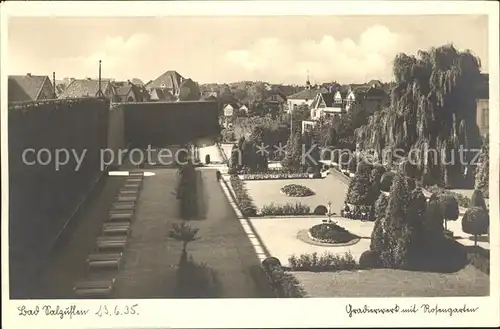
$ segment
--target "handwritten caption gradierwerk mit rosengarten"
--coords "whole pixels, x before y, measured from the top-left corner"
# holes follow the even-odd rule
[[[461,307],[442,307],[437,304],[432,305],[430,304],[423,304],[419,305],[415,304],[409,306],[403,307],[397,304],[392,307],[372,307],[365,305],[362,307],[355,307],[351,304],[347,304],[345,309],[350,318],[356,315],[375,314],[385,315],[398,314],[415,314],[442,315],[454,316],[455,315],[469,313],[474,313],[478,311],[479,307],[469,307],[465,304]]]
[[[98,318],[116,316],[135,316],[139,315],[138,304],[128,305],[109,305],[105,304],[90,308],[80,308],[74,304],[67,306],[53,305],[46,304],[42,305],[37,305],[33,307],[28,307],[25,305],[17,306],[18,316],[29,317],[47,316],[48,317],[57,317],[61,319],[70,319],[93,316]]]

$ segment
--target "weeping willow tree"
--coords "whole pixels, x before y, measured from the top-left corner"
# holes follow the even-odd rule
[[[395,84],[392,89],[391,102],[389,107],[372,115],[367,124],[357,129],[356,138],[361,150],[375,150],[382,161],[381,154],[390,154],[397,149],[413,155],[419,164],[420,177],[424,184],[438,184],[450,187],[459,185],[463,181],[462,174],[465,170],[464,165],[460,160],[459,152],[461,145],[464,149],[477,148],[480,144],[479,131],[475,120],[476,112],[476,85],[480,77],[480,60],[467,50],[462,52],[455,49],[453,45],[446,45],[425,51],[419,51],[416,57],[401,53],[395,57],[393,69]],[[471,160],[472,155],[462,151],[465,164]]]

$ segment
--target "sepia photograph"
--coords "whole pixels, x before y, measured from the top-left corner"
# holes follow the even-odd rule
[[[498,110],[498,58],[491,58],[491,24],[488,14],[377,13],[268,15],[174,14],[149,16],[101,14],[74,15],[11,15],[2,27],[2,101],[2,204],[3,252],[2,271],[9,277],[2,294],[16,302],[15,315],[63,314],[77,318],[79,304],[64,311],[50,301],[136,300],[120,308],[121,314],[138,314],[141,300],[198,299],[294,299],[354,298],[360,302],[340,306],[346,318],[369,313],[411,313],[456,315],[477,312],[475,305],[459,301],[457,309],[431,302],[411,302],[411,298],[470,297],[498,296],[497,283],[490,285],[490,243],[498,248],[498,161],[490,156],[490,141],[498,148],[498,125],[489,114]],[[408,303],[380,309],[363,302],[363,298],[408,298]],[[107,306],[91,309],[92,315],[107,314]],[[490,215],[494,230],[490,238]],[[23,303],[39,299],[38,305]]]

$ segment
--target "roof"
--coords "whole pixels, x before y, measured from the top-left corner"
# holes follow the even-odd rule
[[[160,88],[152,88],[151,91],[151,95],[154,91],[155,92],[157,96],[159,101],[171,101],[175,100],[175,97],[167,90]]]
[[[311,100],[315,98],[318,93],[326,93],[329,91],[325,89],[327,88],[322,88],[318,89],[306,89],[294,94],[287,97],[287,99],[304,99]]]
[[[91,79],[76,79],[71,82],[63,92],[59,96],[59,98],[69,98],[92,97],[97,97],[99,89],[99,81]],[[103,92],[107,89],[109,84],[110,84],[110,80],[101,80],[101,89]]]
[[[315,98],[314,102],[311,105],[312,108],[316,107],[318,105],[319,101],[320,98],[321,97],[322,98],[325,103],[325,106],[328,107],[333,107],[333,105],[334,97],[335,93],[331,93],[327,92],[329,93],[320,93],[319,95],[320,97],[319,97]]]
[[[164,88],[172,90],[180,90],[180,86],[184,78],[177,72],[171,70],[164,73],[157,78],[151,82],[147,84],[148,89],[149,88]]]
[[[135,78],[134,78],[130,80],[133,84],[140,86],[143,86],[144,84],[144,83],[141,79]]]
[[[26,75],[22,76],[18,75],[13,75],[8,77],[8,102],[19,101],[33,101],[38,99],[38,97],[46,79],[50,79],[46,76]]]

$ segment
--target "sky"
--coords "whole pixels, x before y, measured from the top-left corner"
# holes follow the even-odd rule
[[[483,72],[488,72],[488,19],[486,15],[374,16],[251,16],[147,17],[84,18],[80,17],[10,17],[8,28],[8,74],[35,74],[52,76],[56,71],[56,79],[70,78],[98,77],[98,61],[102,59],[102,77],[123,80],[138,78],[146,82],[157,77],[168,70],[173,70],[200,83],[226,83],[246,80],[293,84],[304,84],[309,74],[312,83],[336,81],[340,83],[362,83],[374,79],[389,82],[392,78],[392,61],[397,53],[414,54],[420,49],[452,43],[460,50],[469,49],[481,59]]]

